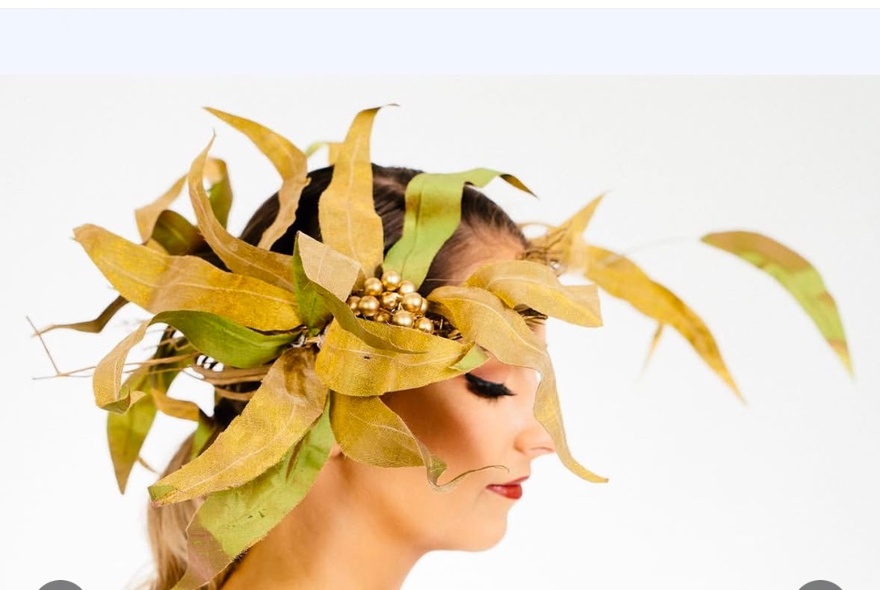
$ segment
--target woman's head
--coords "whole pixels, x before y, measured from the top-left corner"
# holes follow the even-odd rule
[[[382,530],[416,550],[447,549],[481,550],[495,544],[505,532],[507,512],[520,494],[522,479],[529,476],[531,460],[554,449],[552,440],[533,414],[537,382],[535,370],[507,365],[492,358],[470,373],[415,389],[387,393],[382,399],[403,421],[430,452],[448,464],[447,475],[440,483],[470,470],[480,470],[467,476],[449,492],[438,492],[428,484],[424,467],[386,469],[348,459],[337,444],[301,510],[318,501],[344,503],[354,494],[364,507],[387,524]],[[489,262],[522,259],[529,243],[515,223],[497,204],[470,186],[463,187],[460,224],[436,254],[419,290],[424,297],[439,286],[461,284],[474,270]],[[372,165],[374,207],[382,221],[385,253],[401,238],[404,221],[406,187],[419,171],[403,168]],[[191,505],[152,508],[151,525],[157,560],[171,566],[164,579],[177,579],[185,569],[186,545],[183,527],[194,510]],[[333,167],[313,171],[300,197],[294,224],[270,246],[277,253],[291,255],[298,231],[321,241],[318,210],[320,198],[332,180]],[[245,226],[240,239],[255,245],[279,212],[278,194],[265,201]],[[246,406],[246,402],[221,397],[214,413],[221,427],[227,426]],[[173,469],[179,468],[187,454],[177,456]],[[209,256],[205,257],[221,267],[223,263]],[[533,327],[543,335],[542,326]]]

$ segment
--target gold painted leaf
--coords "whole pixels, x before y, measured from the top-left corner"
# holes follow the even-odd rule
[[[154,227],[158,218],[163,211],[167,210],[180,194],[186,181],[186,175],[179,178],[168,190],[155,200],[146,206],[139,208],[135,211],[135,217],[140,237],[142,242],[146,242],[153,235]]]
[[[291,349],[282,354],[272,367],[244,409],[204,452],[194,460],[150,487],[151,498],[159,505],[183,501],[245,484],[279,461],[287,450],[303,437],[305,433],[322,413],[327,398],[327,388],[317,380],[311,370],[312,352],[306,349]]]
[[[827,289],[821,276],[812,264],[799,254],[770,237],[758,233],[742,231],[729,231],[708,234],[702,237],[703,242],[733,254],[759,268],[779,282],[798,303],[810,318],[844,365],[849,374],[853,375],[852,363],[841,319],[834,299]]]
[[[34,336],[40,336],[52,330],[64,328],[90,333],[97,333],[101,332],[108,322],[118,311],[129,302],[121,296],[116,298],[93,320],[64,324],[53,324],[36,332]]]
[[[384,247],[383,228],[381,220],[374,208],[372,172],[369,149],[370,136],[374,117],[380,108],[372,108],[359,112],[350,127],[335,164],[331,181],[319,200],[319,222],[323,242],[342,254],[358,261],[366,276],[373,276],[377,267],[382,263]]]
[[[331,392],[330,418],[334,436],[346,456],[360,462],[381,467],[423,466],[422,457],[414,436],[400,417],[383,403],[379,397],[357,397]]]
[[[120,493],[124,493],[130,473],[139,456],[144,441],[153,423],[157,410],[151,395],[146,395],[122,414],[111,412],[107,413],[107,422],[106,429],[109,449],[117,483]],[[142,390],[144,384],[130,382],[146,378],[146,371],[140,374],[131,376],[126,385],[129,389]]]
[[[662,324],[668,324],[682,335],[708,366],[728,385],[741,401],[744,401],[741,394],[725,364],[713,335],[702,319],[677,296],[667,288],[651,279],[634,263],[623,256],[596,246],[589,246],[588,252],[590,261],[586,271],[585,276],[611,295],[629,302],[639,311]]]
[[[483,187],[496,177],[500,177],[512,185],[528,193],[533,194],[525,185],[514,176],[485,168],[478,168],[463,172],[443,174],[423,173],[416,176],[408,183],[405,195],[405,214],[402,236],[386,254],[383,268],[395,270],[419,287],[426,276],[433,258],[459,225],[461,214],[461,199],[465,184]]]
[[[324,412],[310,428],[301,441],[290,448],[275,465],[242,486],[211,494],[199,508],[187,528],[187,571],[172,590],[196,590],[216,576],[238,556],[262,538],[305,497],[328,458],[333,441],[328,412]]]
[[[260,248],[269,249],[276,240],[283,235],[294,220],[302,189],[308,184],[307,171],[307,156],[288,140],[270,129],[248,119],[207,107],[205,109],[247,136],[271,162],[282,178],[282,185],[278,193],[279,205],[279,212],[272,224],[265,230],[258,244]]]
[[[577,289],[568,288],[560,283],[554,271],[545,265],[525,260],[511,260],[492,263],[481,267],[466,280],[466,285],[485,289],[497,296],[510,308],[514,308],[518,305],[525,305],[545,315],[581,326],[596,327],[602,324],[596,285],[584,285]]]
[[[174,256],[132,243],[97,226],[85,225],[75,229],[75,235],[97,267],[123,297],[152,313],[158,313],[168,310],[186,310],[203,311],[223,316],[242,325],[261,330],[289,330],[300,324],[296,311],[295,298],[293,293],[251,277],[224,272],[204,260],[191,256]]]
[[[129,383],[123,388],[122,380],[126,359],[131,349],[141,341],[150,322],[146,321],[121,341],[98,363],[93,374],[92,383],[96,404],[101,408],[110,412],[123,413],[127,411],[129,407],[145,395],[143,391],[130,387],[139,383],[135,382]]]
[[[566,440],[556,388],[555,375],[544,343],[534,334],[520,315],[508,307],[495,295],[481,288],[465,286],[443,286],[434,290],[428,298],[440,313],[452,322],[465,338],[484,348],[505,364],[533,368],[541,373],[541,380],[537,390],[534,411],[535,417],[545,428],[554,442],[558,455],[565,466],[574,473],[587,481],[602,483],[608,480],[592,472],[575,460],[570,451]]]
[[[366,342],[336,322],[330,324],[324,336],[316,362],[315,370],[319,378],[330,389],[350,396],[374,396],[394,391],[414,388],[459,375],[464,372],[456,367],[466,356],[472,346],[441,337],[427,334],[415,329],[394,326],[367,320],[356,319],[357,324],[384,346],[377,347]]]
[[[216,218],[209,200],[200,180],[204,173],[208,152],[213,142],[213,138],[193,162],[189,174],[189,191],[191,202],[197,218],[199,228],[208,244],[229,269],[236,273],[257,279],[293,293],[293,285],[291,273],[291,257],[259,248],[232,236]]]
[[[318,331],[328,322],[334,310],[340,310],[340,305],[328,304],[327,299],[333,298],[344,304],[360,274],[360,267],[358,262],[339,253],[333,249],[303,233],[298,231],[295,241],[293,264],[294,278],[299,312],[304,324]]]
[[[545,250],[547,258],[559,262],[565,272],[579,272],[587,267],[589,258],[587,245],[584,239],[583,235],[597,207],[605,195],[601,194],[592,200],[588,204],[559,226],[551,229],[542,236],[532,239],[533,245],[538,249]]]

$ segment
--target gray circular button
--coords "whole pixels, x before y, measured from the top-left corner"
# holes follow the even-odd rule
[[[810,582],[800,588],[799,590],[842,590],[839,586],[831,582],[823,580],[817,580]]]
[[[48,583],[42,586],[39,590],[82,590],[79,586],[71,582],[63,580],[56,580]]]

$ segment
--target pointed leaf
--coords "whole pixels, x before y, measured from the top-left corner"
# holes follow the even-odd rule
[[[123,307],[129,302],[124,297],[117,297],[104,309],[98,317],[92,320],[74,323],[62,324],[53,324],[36,332],[34,336],[40,336],[52,330],[63,328],[75,330],[90,333],[100,333],[112,317]]]
[[[146,242],[153,234],[155,224],[161,213],[170,207],[174,200],[176,200],[182,191],[183,187],[186,182],[186,176],[184,175],[177,180],[167,191],[151,203],[136,210],[135,213],[136,222],[140,236],[142,242]]]
[[[667,288],[651,279],[635,264],[623,256],[596,246],[589,246],[588,251],[590,260],[585,276],[611,295],[628,302],[645,315],[661,323],[670,325],[684,337],[703,360],[732,390],[740,400],[744,401],[722,358],[720,351],[712,334],[701,318],[679,298]]]
[[[279,205],[279,212],[272,224],[265,230],[257,246],[267,249],[284,233],[294,220],[301,192],[308,182],[307,175],[307,157],[289,140],[269,129],[253,121],[214,109],[206,107],[206,110],[223,120],[246,135],[272,163],[282,178],[282,186],[278,193]]]
[[[311,352],[305,349],[292,349],[285,352],[274,364],[244,409],[203,453],[185,466],[165,477],[150,488],[152,499],[159,504],[179,502],[245,484],[279,461],[286,451],[301,438],[323,410],[328,391],[315,377],[311,370]]]
[[[144,246],[136,245],[97,226],[85,225],[74,230],[76,237],[98,268],[123,297],[153,313],[169,310],[187,310],[204,311],[224,316],[242,325],[262,330],[288,330],[299,325],[293,293],[250,277],[225,272],[194,256],[171,256]]]
[[[305,497],[328,458],[333,441],[328,415],[324,412],[299,443],[292,446],[274,466],[240,487],[211,494],[199,508],[187,528],[187,570],[173,590],[196,590],[216,576],[238,556],[262,538]]]
[[[323,242],[349,258],[357,259],[366,276],[374,276],[376,268],[382,263],[384,247],[383,228],[381,220],[374,208],[372,170],[369,149],[370,136],[374,117],[380,108],[373,108],[359,112],[352,123],[335,164],[331,181],[319,200],[319,222]]]
[[[329,320],[333,311],[326,301],[329,295],[344,303],[358,278],[360,271],[358,262],[339,253],[302,232],[298,232],[296,237],[293,260],[294,268],[294,277],[299,313],[304,323],[311,328],[320,330]],[[319,292],[318,286],[324,290]]]
[[[797,253],[772,238],[757,233],[742,231],[730,231],[704,235],[702,241],[739,257],[764,271],[778,281],[795,299],[812,320],[851,376],[853,372],[851,360],[841,319],[834,299],[828,291],[820,275],[813,265]]]
[[[227,167],[223,160],[215,158],[207,158],[203,176],[209,181],[208,198],[214,216],[222,227],[226,228],[233,199],[233,196],[228,176]],[[198,186],[202,186],[200,182]]]
[[[123,413],[127,411],[129,407],[143,397],[146,393],[131,387],[139,384],[136,380],[123,388],[122,379],[126,359],[131,349],[141,341],[150,322],[145,320],[135,330],[116,345],[98,364],[95,369],[92,382],[96,405],[110,412]]]
[[[385,259],[384,268],[397,270],[405,278],[420,286],[426,276],[433,258],[459,225],[462,195],[465,183],[482,187],[498,176],[527,193],[534,194],[514,176],[484,168],[478,168],[459,173],[441,174],[422,173],[416,176],[408,183],[405,195],[405,216],[402,236],[389,251]]]
[[[402,419],[382,402],[379,397],[357,397],[331,392],[330,418],[335,439],[346,456],[360,462],[381,467],[423,466],[422,457],[414,437]]]
[[[134,404],[123,414],[111,412],[107,413],[107,439],[119,491],[124,494],[130,473],[139,456],[144,441],[153,423],[157,410],[152,396],[147,395]],[[140,390],[144,387],[140,383],[129,385],[132,389]],[[146,378],[146,370],[142,374],[132,377],[137,380]]]
[[[534,414],[536,418],[545,428],[553,440],[560,459],[569,470],[588,481],[599,483],[607,481],[581,465],[571,454],[566,439],[556,389],[555,375],[545,346],[531,330],[520,315],[508,307],[496,296],[481,288],[462,286],[443,286],[434,290],[428,297],[442,315],[451,321],[466,339],[474,342],[494,355],[500,362],[512,365],[532,368],[540,372],[541,378],[536,395]]]
[[[274,334],[264,334],[239,325],[223,317],[210,313],[195,311],[170,311],[158,314],[153,318],[152,323],[164,323],[179,330],[196,350],[228,366],[242,368],[251,368],[260,366],[278,357],[287,346],[296,339],[296,335],[288,333]]]
[[[256,278],[275,286],[293,292],[291,272],[291,257],[259,248],[232,236],[217,219],[213,211],[211,203],[200,181],[204,173],[208,152],[213,142],[212,140],[193,162],[189,174],[189,189],[190,199],[197,218],[199,229],[211,248],[230,270],[239,274]]]
[[[472,346],[437,336],[426,334],[415,329],[399,327],[367,320],[356,319],[362,328],[381,342],[387,343],[384,347],[378,348],[364,341],[335,322],[331,323],[326,332],[316,361],[315,370],[319,378],[332,390],[351,396],[374,396],[397,390],[411,389],[459,375],[464,371],[455,368],[466,356]],[[390,350],[389,345],[396,347]]]
[[[483,288],[498,296],[509,307],[514,308],[519,305],[525,305],[545,315],[557,318],[570,323],[588,327],[601,326],[601,318],[598,296],[595,285],[583,286],[578,289],[570,289],[560,283],[552,269],[545,265],[525,260],[512,260],[493,263],[482,267],[467,279],[465,285]]]
[[[559,226],[549,230],[545,235],[532,239],[532,244],[536,249],[545,251],[547,259],[556,261],[561,265],[565,272],[578,272],[586,268],[588,261],[588,250],[583,235],[597,207],[603,198],[604,193],[591,200],[588,204]]]

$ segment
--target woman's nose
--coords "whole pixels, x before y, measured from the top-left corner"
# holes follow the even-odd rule
[[[535,416],[535,402],[537,394],[539,379],[535,371],[523,384],[524,390],[521,395],[521,406],[522,418],[521,427],[515,438],[514,445],[518,451],[533,457],[557,452],[552,438],[546,428]]]

